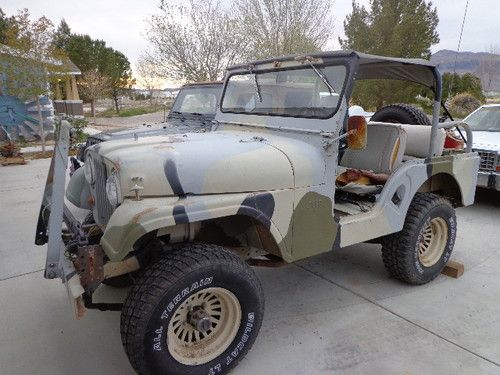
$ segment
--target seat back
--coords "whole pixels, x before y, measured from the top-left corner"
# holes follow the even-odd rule
[[[404,155],[412,157],[423,158],[427,157],[429,149],[429,145],[431,140],[431,126],[425,125],[409,125],[403,124],[402,127],[407,133],[407,140]],[[437,136],[432,140],[435,144],[434,150],[436,150],[436,155],[438,156],[442,155],[446,134],[445,129],[438,129]]]
[[[370,170],[376,173],[384,173],[389,174],[401,164],[406,146],[406,132],[400,124],[374,122],[370,122],[367,127],[367,145],[365,149],[361,150],[355,150],[347,149],[342,158],[340,165],[349,168]]]

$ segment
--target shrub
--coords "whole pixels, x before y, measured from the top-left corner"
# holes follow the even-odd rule
[[[60,126],[62,120],[65,120],[69,122],[71,126],[74,131],[74,141],[77,143],[86,142],[87,135],[84,131],[88,124],[88,121],[84,118],[77,118],[69,116],[57,116],[55,120],[56,134],[58,133]]]
[[[449,107],[450,111],[454,114],[459,117],[464,117],[476,109],[481,106],[480,100],[479,100],[469,93],[465,92],[466,93],[461,93],[456,95],[451,99]]]
[[[4,157],[14,157],[19,156],[21,155],[20,150],[14,143],[10,142],[8,142],[0,147],[0,155]]]

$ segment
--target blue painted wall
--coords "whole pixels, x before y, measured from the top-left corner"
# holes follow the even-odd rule
[[[32,101],[26,103],[18,98],[10,95],[6,91],[5,82],[0,75],[0,127],[4,130],[0,132],[0,139],[4,139],[8,136],[5,132],[14,140],[20,136],[25,138],[28,134],[30,139],[39,137],[39,130],[38,115],[36,101]],[[51,102],[48,97],[42,97],[40,100],[42,107],[42,113],[45,132],[50,134],[53,130],[53,107]],[[33,127],[26,126],[25,121],[28,121]]]

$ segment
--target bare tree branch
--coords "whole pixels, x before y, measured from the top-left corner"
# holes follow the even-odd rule
[[[147,37],[153,47],[152,52],[147,54],[148,61],[156,67],[156,74],[162,77],[175,80],[198,81],[221,79],[227,66],[233,63],[241,54],[241,43],[234,31],[236,27],[235,22],[230,16],[229,11],[221,6],[220,1],[208,0],[191,0],[185,5],[174,5],[173,1],[163,0],[160,5],[158,12],[149,19]]]
[[[297,53],[317,51],[323,49],[333,32],[333,21],[331,12],[334,2],[330,0],[236,0],[234,10],[247,44],[246,58],[256,59]]]

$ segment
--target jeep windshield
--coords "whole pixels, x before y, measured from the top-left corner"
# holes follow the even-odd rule
[[[204,86],[197,87],[184,87],[179,93],[171,109],[171,113],[176,114],[191,114],[210,115],[214,116],[215,114],[217,104],[220,93],[220,87]]]
[[[328,118],[334,115],[339,104],[345,81],[347,70],[343,64],[316,68],[324,77],[321,77],[311,66],[295,69],[266,71],[262,72],[251,70],[247,72],[234,74],[229,77],[225,90],[221,108],[222,112],[301,117],[316,118]]]

